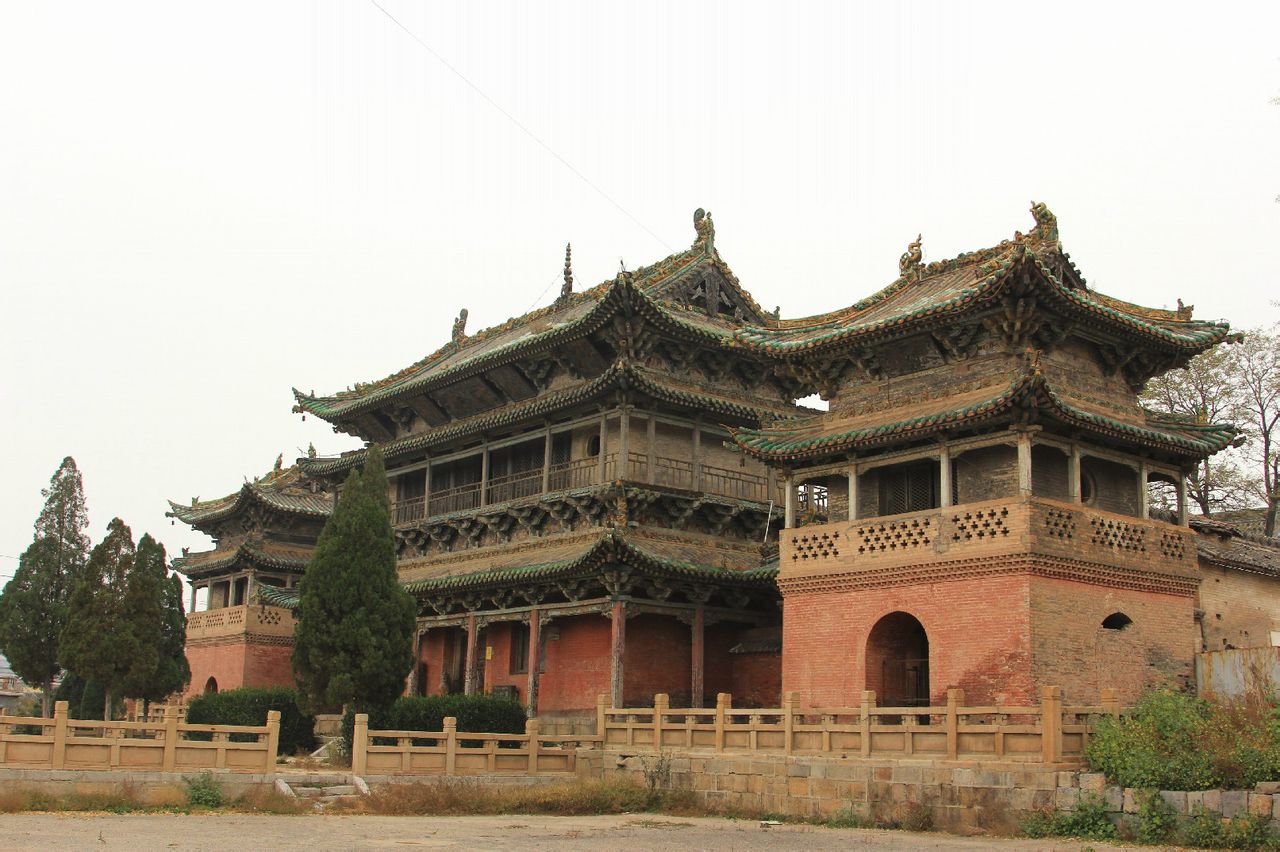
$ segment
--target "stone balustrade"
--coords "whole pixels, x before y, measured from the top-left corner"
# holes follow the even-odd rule
[[[294,635],[295,617],[291,611],[278,607],[263,605],[243,605],[213,609],[192,613],[187,616],[187,640],[246,635],[246,634],[288,637]]]

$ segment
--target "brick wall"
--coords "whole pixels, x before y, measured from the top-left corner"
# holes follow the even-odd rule
[[[539,713],[589,712],[594,716],[596,696],[610,691],[610,663],[611,629],[609,620],[598,615],[587,615],[554,620],[543,627],[547,632],[545,672],[541,675],[539,690]]]
[[[1033,696],[1030,658],[1029,585],[1027,575],[1013,575],[919,584],[872,590],[790,593],[784,599],[783,691],[797,691],[802,700],[816,706],[846,706],[857,703],[864,687],[867,638],[878,619],[895,611],[908,612],[923,624],[929,641],[930,691],[934,703],[943,703],[947,687],[964,687],[969,702],[1030,700]]]
[[[1202,577],[1198,606],[1204,614],[1201,626],[1204,650],[1217,651],[1228,647],[1243,648],[1271,646],[1271,630],[1280,629],[1280,582],[1277,578],[1214,566],[1201,560],[1200,567]]]
[[[1057,448],[1041,445],[1032,445],[1032,489],[1034,495],[1068,502],[1070,498],[1069,483],[1069,461],[1067,455]]]
[[[954,460],[954,473],[957,503],[962,504],[1014,496],[1018,493],[1017,451],[1013,446],[996,446],[977,449],[959,454]]]
[[[1103,510],[1135,517],[1138,513],[1138,474],[1134,468],[1104,459],[1086,456],[1081,461],[1082,478],[1087,478],[1091,480],[1094,493],[1091,505]]]
[[[688,706],[691,692],[691,628],[672,617],[649,614],[628,618],[627,627],[624,678],[624,700],[627,706],[641,706],[652,702],[654,694],[664,692],[670,695],[671,706]],[[608,650],[606,645],[606,666],[608,661]]]
[[[1095,586],[1063,580],[1035,577],[1030,584],[1033,672],[1037,684],[1062,686],[1066,703],[1093,703],[1101,687],[1117,688],[1122,703],[1133,702],[1146,686],[1161,683],[1180,685],[1189,682],[1198,641],[1192,598]],[[1133,621],[1122,630],[1104,629],[1102,621],[1118,611]]]
[[[204,693],[210,676],[216,680],[218,692],[241,687],[295,686],[290,659],[292,645],[269,644],[246,641],[245,637],[231,637],[225,641],[205,642],[187,646],[186,653],[192,674],[186,693],[189,697]]]

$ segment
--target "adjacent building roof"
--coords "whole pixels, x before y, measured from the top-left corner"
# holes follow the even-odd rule
[[[1262,536],[1234,524],[1214,518],[1201,518],[1190,519],[1190,525],[1197,533],[1196,542],[1198,555],[1204,561],[1216,566],[1271,576],[1280,577],[1280,539]]]
[[[284,512],[320,518],[327,517],[332,511],[332,495],[314,492],[309,482],[303,480],[303,471],[296,465],[285,468],[278,459],[276,467],[265,476],[246,482],[238,491],[221,498],[203,501],[195,497],[188,506],[169,501],[170,509],[166,514],[198,528],[202,525],[216,522],[231,516],[248,505],[255,503]]]
[[[277,542],[248,539],[229,547],[220,547],[214,550],[184,555],[173,560],[172,568],[190,579],[223,572],[235,566],[253,567],[291,572],[301,572],[305,570],[312,554],[312,547],[293,546]]]
[[[830,413],[756,429],[733,429],[734,438],[745,451],[759,458],[783,463],[845,453],[923,438],[940,432],[974,428],[1035,409],[1041,418],[1047,418],[1117,441],[1149,447],[1182,455],[1205,456],[1229,446],[1237,431],[1230,425],[1199,423],[1143,411],[1141,423],[1127,422],[1100,412],[1088,410],[1057,393],[1038,365],[1027,361],[1021,373],[1000,383],[981,386],[941,399],[923,401],[887,411]]]

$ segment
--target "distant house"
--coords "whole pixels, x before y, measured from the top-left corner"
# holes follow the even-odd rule
[[[14,712],[22,701],[32,692],[12,670],[4,656],[0,656],[0,710],[10,713]]]

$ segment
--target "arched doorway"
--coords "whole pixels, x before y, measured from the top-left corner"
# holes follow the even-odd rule
[[[218,685],[216,679],[211,676],[206,682],[204,689],[204,694],[216,694],[218,691]]]
[[[873,627],[867,639],[866,656],[866,688],[876,692],[877,703],[883,706],[928,706],[930,702],[928,635],[920,621],[908,613],[899,611],[883,616]]]

